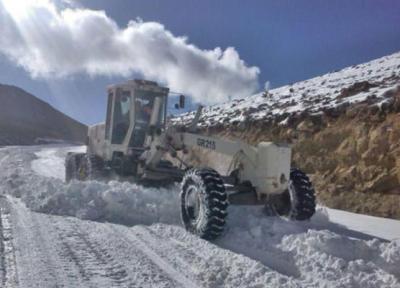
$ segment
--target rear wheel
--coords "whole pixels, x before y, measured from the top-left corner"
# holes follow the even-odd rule
[[[228,204],[224,184],[219,174],[214,169],[192,169],[187,171],[183,179],[181,189],[181,217],[186,229],[204,239],[215,239],[221,234],[224,228]]]
[[[272,198],[272,202],[270,206],[277,215],[289,218],[291,220],[308,220],[314,215],[316,203],[315,198],[315,192],[311,182],[306,174],[300,170],[296,168],[292,168],[290,174],[290,179],[288,189],[287,191],[280,195],[275,196]]]
[[[85,154],[80,160],[77,178],[78,179],[82,181],[87,180],[99,180],[105,177],[104,161],[99,157],[95,155],[91,155]]]

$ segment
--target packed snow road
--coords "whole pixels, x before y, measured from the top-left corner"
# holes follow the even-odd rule
[[[134,184],[112,181],[108,183],[92,182],[63,184],[63,158],[67,151],[83,149],[79,147],[47,146],[39,147],[12,147],[0,149],[0,262],[0,287],[400,287],[400,222],[327,209],[322,209],[307,223],[295,223],[272,217],[266,217],[260,208],[248,207],[230,207],[227,230],[221,238],[211,243],[200,239],[186,232],[180,225],[179,215],[178,186],[160,189],[146,188]],[[348,228],[342,224],[349,222]]]

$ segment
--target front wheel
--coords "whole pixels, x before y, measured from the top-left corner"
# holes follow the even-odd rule
[[[75,179],[78,179],[78,170],[80,163],[81,158],[86,154],[80,153],[75,153],[69,152],[65,160],[65,180],[67,183]]]
[[[80,159],[79,166],[77,175],[77,179],[82,181],[89,180],[100,180],[104,178],[105,176],[105,169],[103,160],[99,157],[95,155],[90,155],[86,154]]]
[[[220,176],[215,170],[207,168],[208,169],[192,169],[187,172],[182,180],[181,191],[181,217],[186,230],[197,235],[202,238],[210,240],[218,237],[222,232],[224,228],[228,204],[224,184]]]
[[[292,168],[290,174],[290,179],[288,189],[286,192],[273,198],[273,202],[270,205],[276,214],[280,216],[286,217],[291,220],[297,220],[301,221],[310,219],[314,215],[315,211],[316,204],[315,197],[315,192],[311,182],[306,174],[300,170],[296,168]]]

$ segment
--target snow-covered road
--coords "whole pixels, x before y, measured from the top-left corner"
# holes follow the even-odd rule
[[[12,147],[0,149],[0,224],[0,287],[400,287],[400,240],[400,226],[399,221],[378,218],[321,208],[309,223],[296,223],[273,217],[266,217],[260,208],[248,207],[230,207],[227,231],[221,238],[211,243],[198,238],[188,233],[181,227],[179,219],[178,187],[160,189],[146,188],[137,185],[112,181],[108,183],[91,182],[63,184],[63,158],[68,150],[82,149],[75,147],[52,146],[48,147]]]

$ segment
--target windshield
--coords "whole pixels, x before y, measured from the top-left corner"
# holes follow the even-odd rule
[[[135,124],[134,129],[130,143],[130,147],[142,147],[145,139],[146,133],[148,129],[153,111],[156,97],[161,97],[161,104],[157,116],[156,127],[160,127],[164,126],[165,122],[165,106],[166,108],[165,98],[164,94],[150,91],[136,90],[135,93]]]
[[[153,112],[155,99],[158,97],[162,97],[162,105],[160,105],[160,109],[158,115],[157,122],[156,126],[160,126],[164,125],[165,117],[165,103],[164,99],[163,94],[149,91],[145,91],[137,90],[135,93],[135,117],[136,123],[146,124],[147,126],[150,121],[151,116]]]

